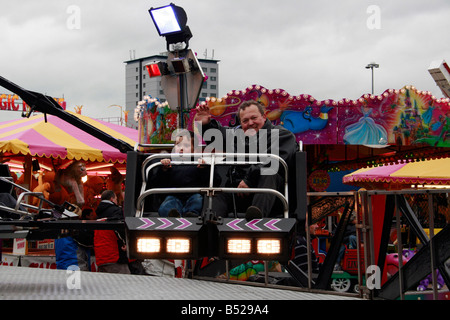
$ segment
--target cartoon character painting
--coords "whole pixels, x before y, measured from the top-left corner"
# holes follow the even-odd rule
[[[304,111],[287,110],[283,112],[280,118],[280,122],[283,127],[289,130],[295,134],[301,133],[310,130],[320,130],[324,129],[328,122],[328,112],[334,108],[325,106],[321,106],[319,117],[312,117],[312,107],[310,106],[306,107]]]
[[[344,141],[345,144],[366,145],[386,145],[388,141],[388,135],[386,129],[381,125],[376,123],[370,116],[372,112],[371,108],[362,107],[361,109],[363,116],[357,122],[350,125],[345,128]]]

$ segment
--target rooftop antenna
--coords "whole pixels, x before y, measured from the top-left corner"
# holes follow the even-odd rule
[[[131,50],[129,51],[130,55],[130,60],[134,60],[135,58],[135,50]]]

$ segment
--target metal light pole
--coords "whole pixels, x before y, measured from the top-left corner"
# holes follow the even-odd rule
[[[372,69],[377,68],[379,68],[379,64],[374,63],[376,62],[372,62],[370,63],[364,68],[369,69],[370,67],[372,74],[372,96],[374,93],[374,70]]]

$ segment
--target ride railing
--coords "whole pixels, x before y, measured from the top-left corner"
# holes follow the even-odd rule
[[[24,187],[13,182],[9,179],[5,177],[0,177],[0,181],[5,183],[10,184],[13,189],[16,188],[17,198],[16,200],[14,197],[15,203],[14,207],[10,207],[0,204],[0,210],[7,212],[12,214],[19,215],[19,220],[25,220],[28,218],[33,219],[44,211],[48,211],[52,215],[54,216],[56,212],[55,210],[49,209],[44,208],[44,204],[48,204],[49,207],[54,208],[57,206],[47,199],[42,192],[33,192],[29,190]],[[65,210],[64,206],[60,206],[58,213],[56,215],[59,217],[78,217],[78,215],[74,214],[70,211]]]
[[[333,290],[339,294],[352,294],[360,292],[349,290],[351,286],[349,279],[341,280],[349,283],[345,285],[345,289],[340,288],[339,278],[333,280],[334,268],[338,257],[345,231],[347,225],[355,203],[357,199],[355,191],[347,192],[308,192],[308,207],[306,221],[306,237],[307,250],[310,254],[307,255],[307,270],[306,279],[303,279],[303,285],[309,289],[314,290]],[[325,256],[320,262],[321,264],[319,275],[314,275],[312,271],[312,240],[313,236],[309,227],[322,221],[325,221],[324,228],[320,230],[321,235],[325,235],[326,241],[327,253],[320,252],[319,246],[314,250],[318,259],[320,255]],[[361,257],[360,244],[356,248],[357,266],[357,278],[356,288],[363,284],[362,278],[363,272],[360,267],[362,263]],[[358,227],[356,230],[357,237],[360,239]],[[336,228],[332,228],[333,224],[336,224]]]
[[[231,153],[159,153],[148,156],[144,161],[141,168],[142,182],[140,194],[136,202],[136,217],[142,217],[144,214],[144,204],[145,198],[151,195],[160,194],[200,193],[206,195],[208,199],[208,205],[207,209],[211,210],[213,198],[215,194],[220,192],[227,193],[249,193],[247,194],[261,193],[272,194],[282,201],[283,209],[283,218],[289,218],[288,191],[288,167],[285,161],[279,156],[272,154]],[[284,173],[284,194],[276,190],[267,188],[232,188],[228,187],[214,186],[214,174],[216,166],[221,165],[231,166],[254,165],[266,165],[272,160],[277,162],[283,167]],[[171,159],[170,165],[199,165],[198,159],[202,159],[205,161],[201,165],[210,167],[210,174],[209,185],[204,187],[186,188],[155,188],[147,189],[148,180],[151,172],[158,167],[162,166],[161,162],[156,160],[164,159]]]
[[[435,300],[448,299],[450,284],[450,238],[449,189],[435,188],[437,189],[412,189],[395,191],[373,190],[369,191],[363,190],[359,191],[361,228],[365,250],[366,268],[370,268],[370,281],[366,281],[366,285],[362,287],[362,292],[365,296],[386,299],[426,299],[430,298]],[[386,274],[387,270],[382,269],[392,262],[386,260],[389,255],[389,246],[397,258],[398,271],[393,274]]]
[[[356,213],[356,236],[357,242],[356,253],[357,261],[353,264],[357,271],[357,295],[367,299],[429,299],[440,300],[449,298],[450,270],[450,222],[449,189],[434,189],[380,190],[361,190],[353,192],[308,192],[309,206],[307,221],[309,226],[323,219],[328,220],[328,226],[332,225],[331,216],[340,220],[336,229],[329,227],[330,241],[319,277],[313,278],[311,271],[311,258],[308,254],[308,271],[307,287],[312,290],[333,289],[333,281],[347,270],[336,272],[333,268],[342,243],[342,235],[348,222],[348,218],[353,208]],[[311,252],[311,235],[308,227],[306,230],[308,252]]]

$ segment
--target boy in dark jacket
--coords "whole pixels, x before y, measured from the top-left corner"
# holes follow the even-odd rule
[[[158,187],[167,188],[173,188],[204,187],[208,186],[210,169],[201,165],[204,164],[204,160],[200,158],[198,166],[190,165],[177,165],[171,166],[171,158],[161,159],[162,168],[156,172],[155,183]],[[159,215],[164,217],[171,216],[182,216],[195,217],[200,215],[202,211],[204,198],[200,193],[189,193],[183,194],[175,193],[165,197],[164,201],[160,206],[158,210]],[[193,131],[182,130],[175,138],[175,145],[172,153],[181,155],[184,153],[194,153],[195,137]]]
[[[94,235],[94,250],[99,273],[100,272],[119,273],[124,273],[129,274],[128,260],[126,251],[125,236],[124,234],[114,230],[95,230]],[[124,216],[122,208],[117,205],[117,198],[115,193],[111,190],[105,190],[101,196],[101,201],[96,210],[97,218],[107,220],[123,220]]]

